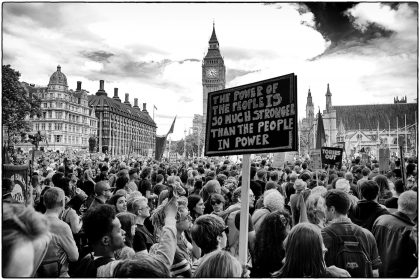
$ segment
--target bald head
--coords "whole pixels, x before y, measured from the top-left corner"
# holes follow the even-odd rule
[[[409,216],[414,216],[415,218],[417,211],[417,193],[411,190],[410,191],[406,191],[401,194],[398,199],[398,211],[402,212]]]
[[[94,187],[94,191],[97,196],[100,196],[104,194],[104,192],[105,192],[110,189],[110,187],[108,181],[100,181],[96,183]]]

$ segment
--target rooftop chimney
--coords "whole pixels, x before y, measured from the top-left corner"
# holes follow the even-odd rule
[[[77,81],[77,89],[75,90],[80,91],[81,91],[81,86],[82,82],[81,81]]]
[[[129,93],[126,93],[125,95],[125,99],[124,104],[125,104],[131,107],[131,105],[129,101]]]
[[[114,88],[114,94],[113,99],[117,101],[121,102],[121,101],[118,95],[118,88]]]
[[[133,108],[135,108],[139,109],[138,104],[138,98],[134,98],[134,104]]]
[[[146,103],[143,103],[143,110],[141,111],[147,112],[146,105]]]
[[[96,93],[97,96],[107,96],[107,94],[104,89],[104,80],[100,80],[100,85],[99,89]]]

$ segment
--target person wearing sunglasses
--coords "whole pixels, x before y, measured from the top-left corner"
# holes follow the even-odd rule
[[[220,194],[214,193],[216,194],[212,194],[210,201],[213,211],[211,214],[215,214],[217,215],[221,213],[224,209],[225,201],[224,197]]]

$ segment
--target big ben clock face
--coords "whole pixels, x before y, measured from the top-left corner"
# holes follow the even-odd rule
[[[209,78],[216,78],[218,74],[218,69],[216,68],[208,68],[206,71],[206,76]]]

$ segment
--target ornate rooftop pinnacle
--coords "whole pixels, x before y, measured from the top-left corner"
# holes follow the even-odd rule
[[[331,96],[332,95],[330,91],[329,82],[327,85],[327,91],[326,96]]]

